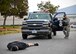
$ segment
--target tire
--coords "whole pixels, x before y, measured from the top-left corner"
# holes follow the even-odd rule
[[[52,33],[51,31],[49,35],[48,33],[48,39],[52,39]]]
[[[48,39],[52,39],[52,28],[50,28],[50,33],[48,35]]]
[[[48,39],[52,39],[52,29],[50,29],[50,33],[48,35]]]
[[[22,37],[23,39],[27,39],[27,36],[29,35],[22,33]]]

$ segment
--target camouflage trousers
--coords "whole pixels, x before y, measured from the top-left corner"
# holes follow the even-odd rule
[[[64,26],[63,28],[63,32],[65,36],[65,37],[69,37],[70,27],[71,26]]]

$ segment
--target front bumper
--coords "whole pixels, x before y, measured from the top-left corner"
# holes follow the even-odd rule
[[[22,33],[29,35],[47,35],[52,31],[48,30],[22,30]]]

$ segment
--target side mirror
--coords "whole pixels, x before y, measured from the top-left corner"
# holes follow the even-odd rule
[[[24,20],[28,20],[28,18],[24,18]]]

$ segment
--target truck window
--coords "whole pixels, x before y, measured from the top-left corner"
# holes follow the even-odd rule
[[[39,14],[35,13],[37,14],[31,14],[29,15],[29,19],[44,19],[51,20],[52,16],[51,18],[49,14]]]

